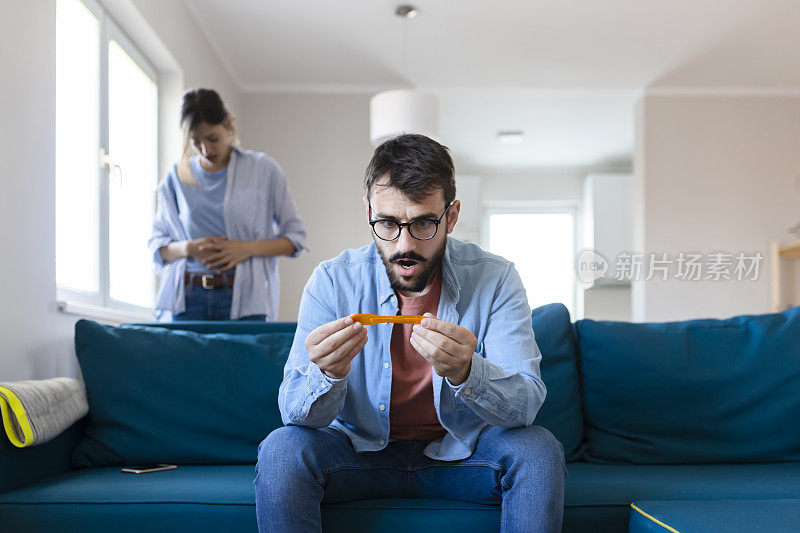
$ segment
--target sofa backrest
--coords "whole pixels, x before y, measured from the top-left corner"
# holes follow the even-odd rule
[[[4,435],[0,435],[0,493],[7,492],[68,471],[72,468],[70,457],[75,447],[83,437],[88,415],[77,421],[64,431],[53,439],[38,445],[19,448],[13,445]]]
[[[271,322],[249,321],[179,321],[174,322],[130,323],[125,326],[159,327],[171,330],[190,331],[195,333],[204,334],[220,333],[233,335],[240,334],[288,333],[293,335],[297,326],[296,322]]]
[[[533,328],[538,346],[542,353],[541,373],[548,390],[547,397],[534,422],[549,429],[561,442],[568,460],[575,460],[580,456],[583,427],[574,335],[567,308],[560,304],[549,304],[533,310],[532,314]],[[293,322],[218,322],[166,322],[130,324],[124,327],[140,328],[140,332],[127,335],[128,341],[143,340],[141,329],[162,328],[204,335],[210,334],[241,335],[279,334],[293,335],[297,324]],[[118,461],[114,455],[104,455],[90,442],[83,442],[75,455],[76,463],[82,466]],[[277,407],[277,384],[282,376],[278,371],[278,362],[285,362],[289,350],[281,354],[273,354],[272,363],[263,367],[271,375],[260,377],[264,383],[272,383],[273,406]],[[121,435],[109,435],[107,430],[97,437],[116,442],[116,455],[130,456],[135,451],[125,445]],[[274,413],[266,419],[270,422],[255,430],[268,433],[280,424]],[[84,334],[106,336],[114,331],[104,326],[100,328],[84,328]],[[178,346],[199,341],[195,338],[178,339]],[[106,420],[114,416],[107,405],[102,407]],[[241,456],[241,452],[232,452],[226,456],[222,453],[220,459]],[[94,393],[107,397],[112,390],[107,388]],[[87,383],[91,403],[93,390],[101,388]],[[103,398],[97,398],[97,403],[109,401]],[[103,381],[102,372],[96,381]],[[106,441],[103,448],[107,448],[110,444]],[[146,423],[140,417],[139,423]],[[168,336],[161,340],[173,338]]]
[[[584,320],[576,321],[579,345],[579,366],[582,378],[584,429],[587,461],[601,463],[674,464],[799,461],[800,454],[800,306],[780,313],[734,317],[726,320],[707,319],[660,323],[636,323]]]
[[[696,320],[661,323],[639,323],[581,320],[571,325],[567,309],[559,303],[533,309],[532,321],[537,343],[542,353],[541,372],[549,393],[534,422],[549,429],[563,443],[567,459],[603,463],[663,464],[800,461],[800,425],[795,421],[800,410],[800,307],[774,314],[741,316],[725,320]],[[250,361],[261,375],[265,396],[259,397],[271,414],[250,422],[248,447],[280,424],[276,396],[295,323],[227,322],[180,322],[126,325],[122,328],[157,331],[172,330],[179,336],[201,336],[190,342],[208,342],[207,335],[223,334],[214,342],[253,341],[257,335],[284,337],[281,353],[274,353],[274,337],[267,344],[268,365]],[[250,460],[248,448],[217,451],[219,457],[195,457],[206,462]],[[85,443],[76,463],[89,466],[103,447]],[[113,416],[112,412],[98,413],[97,408],[89,417],[90,438],[98,435],[90,430],[98,415]],[[208,421],[201,417],[194,422],[213,426],[213,413]],[[91,338],[99,331],[90,327],[83,332]],[[92,389],[99,390],[87,381],[91,405]],[[113,372],[117,367],[109,365],[105,372]],[[101,463],[115,457],[99,457]],[[95,381],[103,383],[103,373]],[[238,372],[231,368],[228,377]],[[164,431],[179,431],[176,426]]]
[[[578,460],[582,454],[583,421],[581,407],[580,386],[576,354],[576,344],[568,310],[563,304],[555,303],[538,307],[532,311],[532,324],[536,342],[542,354],[540,369],[542,378],[547,388],[546,398],[533,423],[546,428],[563,444],[566,461]]]
[[[199,464],[255,463],[258,445],[269,432],[282,424],[276,399],[285,361],[293,339],[292,326],[277,324],[246,325],[232,324],[211,324],[203,328],[222,332],[206,333],[162,327],[127,325],[113,327],[82,320],[75,325],[76,352],[86,386],[89,408],[87,432],[73,452],[72,465],[79,467],[158,463]]]
[[[548,429],[562,442],[567,460],[575,460],[580,457],[583,426],[574,334],[568,311],[563,304],[555,303],[539,307],[532,312],[532,320],[536,341],[542,353],[541,371],[543,380],[548,389],[547,397],[534,422]],[[131,326],[158,327],[204,334],[217,333],[236,335],[241,334],[286,333],[293,334],[297,324],[293,322],[271,323],[264,322],[218,321],[206,322],[142,323]],[[281,356],[284,361],[288,353]],[[274,392],[277,401],[277,387]]]

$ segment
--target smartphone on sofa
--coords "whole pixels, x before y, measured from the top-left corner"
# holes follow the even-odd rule
[[[151,465],[134,465],[123,467],[121,470],[122,472],[138,474],[154,472],[168,470],[177,469],[177,465],[165,464],[153,464]]]

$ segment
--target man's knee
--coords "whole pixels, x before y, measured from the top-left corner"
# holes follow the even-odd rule
[[[256,469],[257,472],[268,471],[280,471],[287,474],[293,465],[302,463],[304,454],[310,453],[314,449],[313,442],[316,436],[314,432],[318,430],[297,426],[286,426],[275,429],[259,444]]]
[[[258,446],[258,462],[261,463],[269,462],[272,457],[279,455],[285,450],[291,449],[293,440],[298,439],[297,426],[284,426],[276,429],[267,435]]]
[[[509,444],[513,447],[515,454],[522,458],[524,463],[540,469],[550,467],[561,474],[564,470],[565,459],[563,446],[550,431],[543,427],[534,425],[505,430]]]

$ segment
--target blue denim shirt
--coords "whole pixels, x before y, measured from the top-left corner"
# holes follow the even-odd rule
[[[511,428],[532,425],[547,392],[539,370],[541,354],[535,341],[525,290],[513,264],[474,245],[448,237],[442,267],[443,283],[437,318],[460,325],[477,335],[478,343],[468,379],[457,387],[431,370],[435,411],[447,434],[441,439],[429,443],[424,453],[431,458],[450,461],[466,458],[473,453],[480,431],[489,424]],[[356,250],[348,250],[316,267],[305,287],[301,300],[297,328],[279,392],[279,406],[284,424],[318,428],[331,426],[347,434],[358,452],[382,450],[389,440],[392,369],[390,350],[392,323],[368,326],[368,343],[352,361],[350,373],[340,380],[330,379],[309,358],[305,345],[306,335],[321,325],[354,313],[397,315],[398,301],[376,247],[374,243]]]

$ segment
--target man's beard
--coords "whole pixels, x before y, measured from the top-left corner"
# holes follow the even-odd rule
[[[446,240],[444,240],[441,246],[434,254],[431,258],[427,259],[413,252],[395,254],[388,260],[379,246],[378,250],[385,267],[392,289],[396,291],[412,292],[415,293],[422,292],[441,266],[446,247]],[[410,278],[398,275],[394,267],[397,261],[404,259],[412,259],[417,261],[419,266],[417,272]]]

